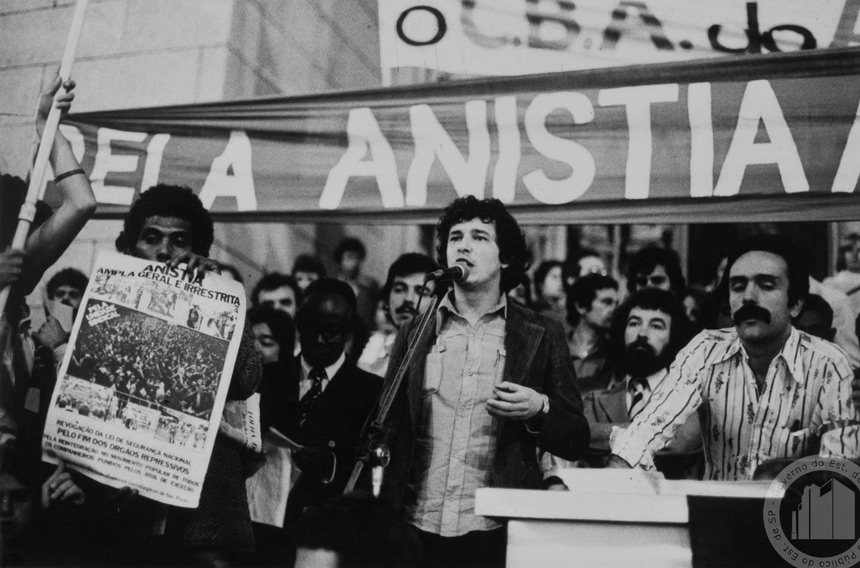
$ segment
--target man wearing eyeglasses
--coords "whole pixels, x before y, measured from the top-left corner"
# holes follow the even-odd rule
[[[351,287],[338,279],[322,278],[308,285],[296,317],[297,330],[300,336],[301,352],[300,360],[291,377],[284,377],[285,392],[281,395],[287,402],[283,411],[273,419],[273,427],[304,447],[294,454],[294,462],[303,473],[288,497],[287,520],[299,520],[307,506],[321,505],[326,499],[342,493],[356,458],[355,452],[363,425],[380,392],[382,381],[380,377],[361,370],[345,359],[344,348],[357,316],[356,299]]]

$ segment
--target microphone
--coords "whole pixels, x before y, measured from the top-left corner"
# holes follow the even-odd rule
[[[425,278],[425,282],[443,280],[447,280],[449,279],[455,282],[464,282],[468,277],[469,273],[468,266],[461,264],[455,264],[447,268],[434,271],[427,274]]]

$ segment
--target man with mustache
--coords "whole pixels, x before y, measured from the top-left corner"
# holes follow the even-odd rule
[[[624,428],[645,408],[653,392],[668,375],[669,367],[678,352],[689,339],[689,325],[682,306],[672,293],[658,289],[643,289],[631,296],[619,309],[612,331],[612,350],[621,355],[613,383],[606,391],[593,391],[583,398],[584,410],[591,429],[591,450],[604,457],[594,460],[601,464],[609,447],[609,439],[614,426]],[[701,449],[701,436],[697,414],[691,414],[664,452],[669,455],[693,455]],[[668,476],[677,477],[681,472],[670,472],[678,463],[670,458],[658,463],[658,468]]]
[[[433,259],[426,255],[418,253],[407,253],[400,256],[390,267],[385,284],[382,290],[382,295],[386,320],[392,325],[385,329],[380,329],[372,334],[357,363],[361,369],[380,376],[385,376],[388,366],[391,351],[398,330],[417,313],[419,301],[426,307],[427,298],[435,288],[435,282],[424,283],[426,274],[437,269],[438,265]]]
[[[612,430],[610,466],[654,469],[652,455],[669,443],[690,414],[699,409],[704,431],[705,480],[750,480],[759,464],[771,458],[797,458],[818,453],[822,456],[857,458],[858,429],[851,394],[851,368],[845,353],[835,345],[795,329],[790,321],[800,313],[809,288],[808,274],[796,248],[783,238],[771,235],[758,235],[741,242],[729,259],[718,293],[727,295],[735,327],[701,332],[679,353],[666,378],[658,386],[645,409],[637,415],[627,429]]]

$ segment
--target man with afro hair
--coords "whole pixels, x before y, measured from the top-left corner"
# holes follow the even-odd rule
[[[164,552],[177,559],[200,564],[221,563],[253,550],[254,542],[245,486],[246,465],[244,456],[245,450],[238,443],[219,432],[204,481],[199,506],[195,509],[168,507],[164,533],[170,548]],[[184,263],[188,277],[210,271],[218,272],[218,263],[207,257],[213,242],[213,221],[200,200],[189,187],[159,184],[142,193],[130,209],[124,221],[123,229],[115,243],[118,251],[139,258],[166,263],[173,269]],[[254,348],[254,337],[246,321],[227,396],[228,401],[248,399],[256,391],[261,379],[262,363]]]

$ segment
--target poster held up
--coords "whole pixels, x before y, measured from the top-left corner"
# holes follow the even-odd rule
[[[182,266],[172,270],[164,264],[113,253],[100,254],[80,308],[51,401],[42,442],[44,461],[61,461],[90,477],[113,487],[131,487],[152,500],[181,507],[196,507],[223,411],[244,325],[245,296],[240,284],[211,273],[189,279]]]

